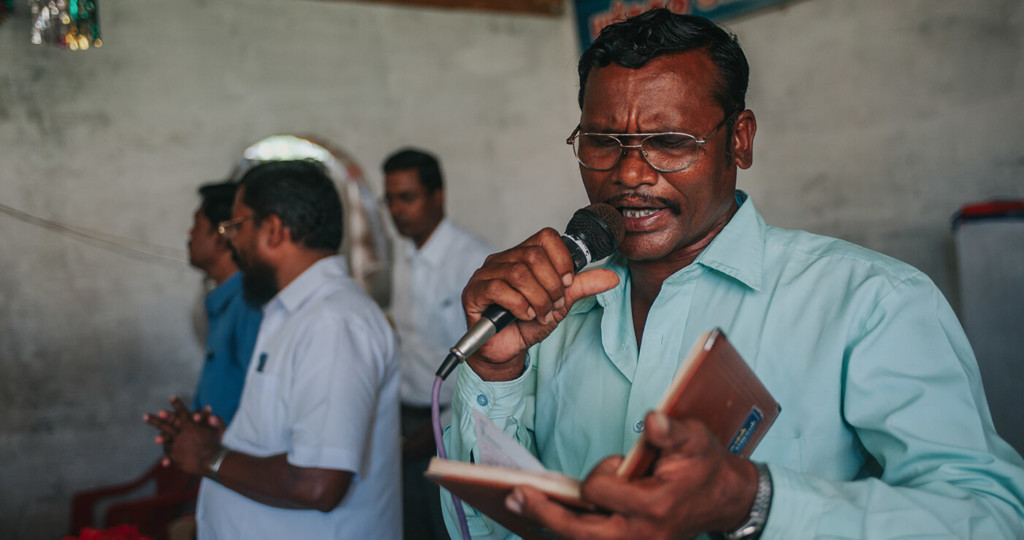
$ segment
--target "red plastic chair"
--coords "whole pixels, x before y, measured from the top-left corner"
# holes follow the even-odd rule
[[[135,525],[140,533],[158,540],[166,538],[167,525],[179,518],[194,512],[194,503],[198,494],[199,478],[184,473],[175,467],[163,467],[159,461],[140,477],[128,482],[77,492],[72,499],[71,534],[76,535],[85,527],[95,527],[94,520],[97,505],[105,499],[125,496],[146,486],[151,482],[155,483],[155,493],[150,496],[112,503],[106,510],[103,527],[125,524]]]

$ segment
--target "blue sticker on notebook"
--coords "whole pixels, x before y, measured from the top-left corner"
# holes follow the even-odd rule
[[[763,414],[757,407],[753,407],[750,413],[731,440],[726,449],[731,453],[736,454],[740,454],[757,428],[763,420]]]

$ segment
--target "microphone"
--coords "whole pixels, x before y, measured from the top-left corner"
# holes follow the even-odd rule
[[[573,272],[577,273],[590,263],[604,258],[612,254],[617,248],[624,236],[625,230],[623,219],[620,213],[611,206],[603,203],[595,203],[576,211],[567,226],[562,238],[572,257],[574,268]],[[456,366],[478,349],[492,336],[499,332],[516,319],[503,306],[492,304],[485,309],[480,320],[450,349],[450,352],[435,374],[442,379],[446,379]]]

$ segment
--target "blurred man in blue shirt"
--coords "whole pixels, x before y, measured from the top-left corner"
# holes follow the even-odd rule
[[[208,332],[205,359],[192,404],[193,409],[211,408],[213,414],[220,416],[226,424],[231,421],[238,406],[247,370],[261,322],[262,314],[260,308],[245,298],[242,287],[242,278],[227,241],[217,231],[218,223],[231,219],[231,210],[237,188],[234,182],[205,184],[198,189],[202,202],[195,212],[193,224],[189,232],[189,262],[217,286],[206,295],[204,302],[208,323]]]

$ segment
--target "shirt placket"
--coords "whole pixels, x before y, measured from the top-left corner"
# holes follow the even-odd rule
[[[431,308],[435,304],[434,297],[437,287],[432,278],[432,273],[429,262],[422,256],[418,255],[413,258],[411,263],[412,271],[412,289],[417,294],[410,297],[416,325],[420,331],[430,331],[433,314]]]
[[[656,407],[673,378],[681,361],[679,340],[686,326],[696,284],[694,272],[687,271],[682,275],[674,276],[672,280],[664,284],[648,315],[627,404],[626,422],[623,428],[623,449],[628,450],[645,429],[644,418],[649,411]]]

